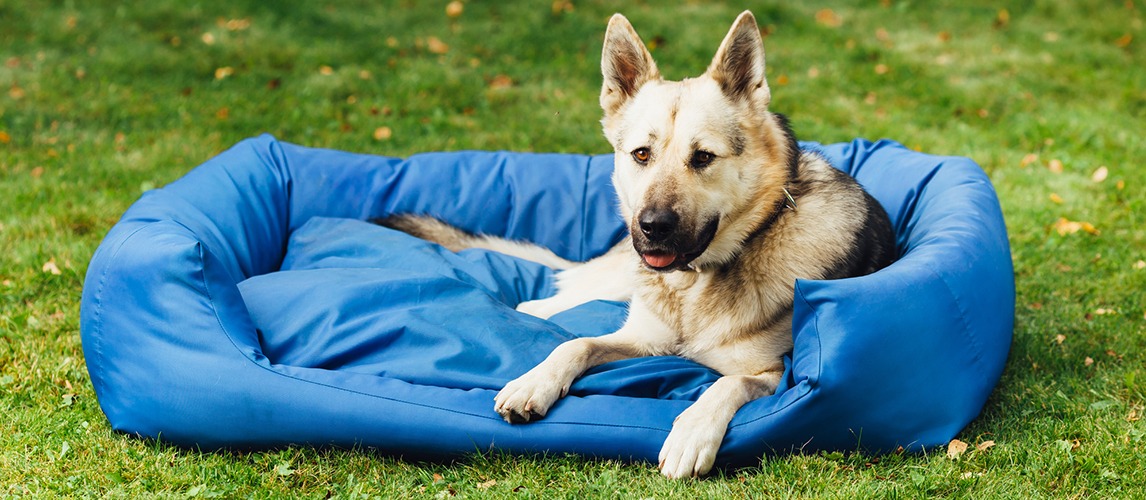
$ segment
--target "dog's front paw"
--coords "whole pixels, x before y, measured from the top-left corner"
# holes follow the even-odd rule
[[[557,381],[553,376],[542,371],[538,367],[522,376],[508,383],[495,397],[495,410],[509,423],[523,423],[542,418],[559,398],[564,397],[568,390],[568,386]]]
[[[556,314],[565,310],[570,309],[562,301],[556,300],[556,296],[551,298],[523,302],[518,305],[516,310],[542,319],[547,319]]]
[[[662,474],[669,478],[697,477],[708,473],[711,469],[727,428],[727,423],[722,423],[713,418],[712,414],[705,414],[694,406],[683,412],[674,422],[672,429],[659,454],[659,467]]]

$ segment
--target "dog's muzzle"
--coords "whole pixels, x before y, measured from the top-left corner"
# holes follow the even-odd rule
[[[650,208],[641,212],[630,231],[633,235],[634,248],[641,256],[645,266],[657,272],[667,272],[688,269],[689,264],[705,251],[715,236],[719,223],[719,216],[706,220],[698,232],[686,234],[682,226],[679,214],[669,209]]]

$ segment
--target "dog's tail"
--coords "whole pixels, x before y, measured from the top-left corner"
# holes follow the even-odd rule
[[[404,232],[413,236],[436,243],[454,252],[470,248],[476,248],[490,250],[539,263],[554,269],[568,269],[579,264],[560,257],[548,249],[535,244],[510,240],[498,237],[470,233],[431,216],[412,214],[396,214],[383,218],[376,218],[368,221],[382,226]]]

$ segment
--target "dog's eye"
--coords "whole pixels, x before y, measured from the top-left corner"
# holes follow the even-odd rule
[[[638,148],[631,153],[632,157],[638,163],[642,165],[646,164],[648,162],[650,155],[649,148]]]
[[[690,163],[693,168],[702,168],[714,161],[715,155],[706,151],[698,150],[691,156]]]

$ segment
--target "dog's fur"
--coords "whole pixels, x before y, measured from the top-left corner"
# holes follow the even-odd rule
[[[389,218],[382,223],[443,244],[452,250],[478,246],[518,255],[566,270],[558,275],[558,293],[550,298],[519,304],[518,310],[544,318],[593,299],[631,300],[624,327],[610,335],[572,340],[557,347],[541,364],[505,386],[496,397],[495,410],[512,424],[543,417],[577,377],[593,366],[630,357],[665,355],[686,356],[724,375],[676,419],[660,453],[660,469],[668,477],[697,476],[709,472],[733,414],[745,403],[773,393],[784,370],[782,356],[793,347],[791,328],[795,279],[835,279],[869,274],[891,263],[895,252],[894,233],[885,211],[855,181],[815,153],[800,150],[784,116],[769,112],[770,92],[765,79],[763,43],[754,17],[747,10],[738,17],[703,76],[678,82],[663,81],[652,58],[628,21],[617,13],[609,22],[602,55],[604,131],[616,154],[613,179],[631,236],[602,256],[577,266],[535,246],[466,233],[428,217],[404,215]]]

